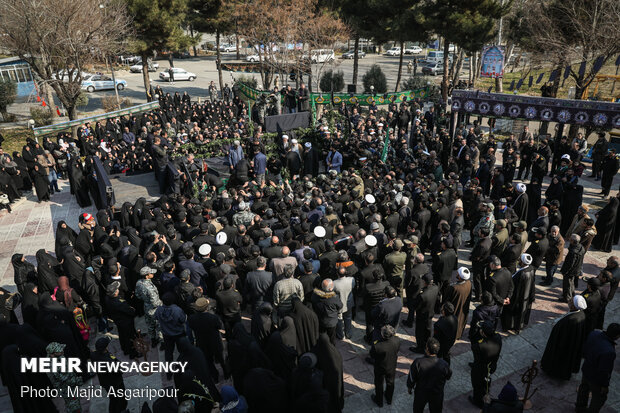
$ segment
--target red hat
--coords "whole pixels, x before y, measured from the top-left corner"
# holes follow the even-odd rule
[[[94,219],[92,215],[88,213],[83,213],[81,216],[84,221],[88,221],[92,219]]]

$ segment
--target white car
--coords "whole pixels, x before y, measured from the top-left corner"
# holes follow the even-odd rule
[[[222,44],[219,46],[219,50],[222,52],[234,52],[236,51],[236,47],[234,45],[228,44]]]
[[[180,80],[184,80],[193,81],[197,78],[196,74],[189,72],[184,69],[180,68],[173,68],[174,78],[173,76],[174,81]],[[168,70],[163,70],[165,71],[160,72],[159,77],[161,80],[168,81],[170,76]]]
[[[420,54],[424,51],[423,50],[421,47],[417,46],[412,46],[408,48],[405,48],[404,53],[405,54],[410,54],[415,55]]]
[[[257,54],[250,54],[252,55],[247,55],[245,59],[248,62],[259,62],[261,59],[261,57]],[[264,55],[262,58],[263,59],[264,59]]]
[[[140,61],[135,64],[129,67],[130,72],[135,73],[141,73],[142,71],[143,66],[141,61]],[[155,72],[159,67],[159,63],[149,61],[148,64],[148,71],[151,72]]]
[[[389,56],[399,56],[401,52],[401,48],[399,47],[393,47],[388,50],[387,50],[385,54]]]
[[[81,89],[89,92],[93,92],[97,90],[107,90],[114,89],[114,82],[110,76],[94,74],[86,77],[82,80]],[[120,91],[124,89],[127,85],[127,81],[120,79],[116,79],[116,89]]]

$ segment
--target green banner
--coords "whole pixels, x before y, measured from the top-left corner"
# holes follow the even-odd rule
[[[364,94],[360,94],[334,93],[334,104],[339,105],[342,101],[346,104],[359,104],[363,106],[368,106],[372,104],[373,100],[378,105],[393,103],[400,103],[407,99],[407,100],[426,97],[428,93],[428,87],[416,90],[391,93],[378,95]],[[240,91],[249,99],[256,100],[260,94],[268,94],[271,92],[256,90],[242,83],[236,83]],[[310,93],[310,102],[314,104],[329,104],[331,101],[331,93]]]
[[[33,129],[35,137],[46,135],[61,131],[66,130],[74,126],[80,125],[86,122],[94,122],[135,113],[140,113],[150,111],[159,107],[159,101],[155,101],[123,109],[102,114],[60,123],[41,127]]]

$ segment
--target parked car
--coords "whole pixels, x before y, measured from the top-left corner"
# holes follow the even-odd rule
[[[190,51],[183,51],[179,52],[174,52],[173,54],[173,58],[180,59],[186,59],[191,57],[191,54],[188,52]]]
[[[140,60],[129,68],[130,72],[134,73],[138,73],[142,72],[142,61]],[[155,62],[148,61],[148,71],[151,72],[155,72],[159,67],[159,63]]]
[[[443,63],[441,62],[437,62],[433,63],[431,62],[426,64],[426,65],[422,67],[422,73],[425,74],[434,76],[437,75],[443,75]]]
[[[222,52],[234,52],[236,51],[236,47],[234,45],[228,44],[222,44],[219,46],[219,50]]]
[[[333,49],[316,49],[310,51],[310,56],[306,52],[303,56],[303,60],[310,60],[313,64],[329,62],[333,61],[335,58],[335,54]]]
[[[89,92],[93,92],[97,90],[105,90],[114,89],[114,82],[110,76],[94,74],[86,77],[82,80],[81,89]],[[120,79],[116,79],[116,86],[117,90],[122,91],[127,85],[127,81]]]
[[[134,64],[138,61],[142,61],[142,57],[137,55],[133,55],[133,56],[119,56],[121,63],[128,64]]]
[[[410,54],[415,55],[420,54],[424,51],[423,50],[421,47],[417,46],[412,46],[408,48],[405,48],[404,53],[405,54]]]
[[[64,69],[62,69],[57,74],[55,73],[51,75],[52,79],[58,79],[62,81],[63,82],[68,82],[69,80],[69,72]],[[81,76],[83,80],[84,79],[89,76],[90,76],[90,73],[86,72],[81,72]],[[78,74],[75,70],[72,74],[73,81],[74,80],[75,80]]]
[[[427,55],[425,60],[430,63],[442,63],[444,59],[444,52],[442,51],[429,51]],[[451,53],[448,58],[450,64],[453,60],[453,56]]]
[[[258,62],[262,59],[261,58],[258,54],[249,54],[251,55],[247,55],[245,59],[248,62]],[[263,55],[262,57],[263,61],[265,58]]]
[[[173,67],[174,77],[174,81],[184,80],[193,81],[197,78],[196,74],[189,72],[184,69]],[[167,69],[159,73],[159,78],[164,81],[169,81],[169,73]]]
[[[343,58],[341,59],[353,59],[354,57],[354,50],[350,50],[348,51],[343,53],[341,57]],[[358,53],[358,57],[360,58],[364,58],[366,55],[367,54],[363,51],[359,50]]]
[[[385,54],[388,56],[399,56],[401,51],[401,48],[399,47],[393,47],[388,50],[387,50]]]

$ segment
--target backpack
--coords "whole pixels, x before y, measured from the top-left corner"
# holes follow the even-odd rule
[[[84,341],[88,341],[90,336],[90,327],[88,322],[87,317],[82,308],[76,306],[72,313],[74,320],[79,331]],[[55,287],[53,292],[51,295],[52,300],[56,301],[56,293],[59,287]]]

